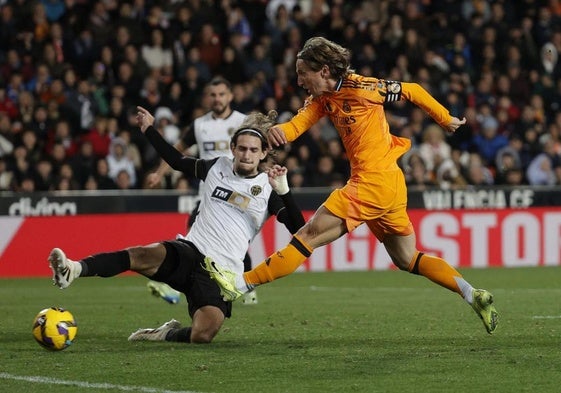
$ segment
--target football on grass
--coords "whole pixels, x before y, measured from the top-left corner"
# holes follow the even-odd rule
[[[57,307],[50,307],[39,312],[34,319],[32,333],[36,341],[42,346],[47,349],[55,351],[63,350],[71,345],[76,336],[77,330],[77,324],[72,314],[67,310]]]

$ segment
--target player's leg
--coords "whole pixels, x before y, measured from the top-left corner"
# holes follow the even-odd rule
[[[497,327],[498,321],[498,314],[493,304],[493,297],[491,293],[483,289],[474,289],[470,283],[466,281],[458,271],[441,258],[423,253],[417,250],[415,244],[415,233],[406,236],[392,235],[387,236],[384,240],[384,244],[390,256],[398,268],[409,271],[411,273],[421,275],[442,286],[461,295],[472,307],[478,316],[481,318],[488,333],[493,333]]]
[[[131,334],[128,339],[130,341],[162,341],[205,344],[210,343],[219,331],[225,318],[223,313],[219,308],[212,306],[204,306],[194,313],[192,326],[183,327],[179,321],[173,319],[156,328],[141,328]]]
[[[170,304],[175,304],[179,303],[181,293],[175,290],[165,283],[161,283],[153,280],[149,280],[147,284],[148,289],[152,295],[165,301]]]
[[[224,321],[225,317],[223,311],[217,307],[209,305],[201,307],[194,312],[191,330],[191,343],[210,343],[219,331]]]
[[[190,315],[193,321],[192,326],[182,327],[178,321],[172,320],[156,329],[140,329],[130,335],[129,341],[169,341],[191,343],[210,343],[222,326],[224,319],[231,316],[232,304],[223,300],[218,286],[203,269],[202,264],[204,257],[191,243],[180,241],[164,242],[167,252],[166,258],[152,278],[170,285],[174,288],[183,292],[186,296]]]
[[[168,285],[164,283],[158,282],[153,280],[149,280],[147,284],[147,288],[153,296],[160,298],[167,302],[171,304],[176,304],[179,302],[181,293],[172,288]],[[199,212],[200,200],[199,200],[186,221],[186,233],[188,232],[194,223],[197,216]]]
[[[53,271],[53,282],[62,289],[66,288],[78,277],[94,276],[107,277],[111,277],[128,270],[132,270],[149,277],[156,272],[164,259],[166,254],[166,248],[160,243],[155,243],[150,245],[141,247],[134,247],[114,252],[99,253],[87,257],[79,261],[70,260],[61,249],[57,248],[53,249],[49,255],[48,260]]]
[[[269,282],[292,273],[310,256],[314,249],[334,241],[347,232],[345,221],[331,213],[327,208],[321,206],[310,220],[295,234],[290,242],[287,246],[271,255],[264,261],[249,272],[244,273],[244,278],[247,284],[251,287]]]
[[[414,232],[407,235],[386,235],[384,238],[384,245],[393,262],[399,269],[408,271],[411,273],[421,275],[442,286],[463,296],[465,300],[471,299],[473,288],[463,279],[461,274],[454,268],[441,258],[420,252],[416,248],[416,237]]]

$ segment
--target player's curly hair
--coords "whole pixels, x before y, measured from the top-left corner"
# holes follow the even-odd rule
[[[316,72],[320,71],[323,66],[327,64],[332,77],[336,79],[342,78],[354,72],[350,67],[350,59],[351,55],[349,50],[333,42],[322,37],[312,37],[306,41],[301,51],[297,55],[297,59],[303,60],[312,71]]]
[[[266,150],[270,147],[267,139],[267,135],[269,128],[276,124],[276,120],[279,114],[274,110],[270,110],[267,115],[260,112],[253,112],[249,113],[244,121],[233,134],[231,142],[236,147],[238,136],[247,134],[257,136],[261,139],[262,150]]]

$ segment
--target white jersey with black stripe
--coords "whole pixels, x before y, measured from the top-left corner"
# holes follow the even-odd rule
[[[215,262],[226,269],[236,273],[237,278],[242,276],[244,267],[243,259],[247,251],[249,244],[259,231],[269,216],[268,205],[272,191],[272,187],[269,183],[267,174],[261,173],[251,178],[245,178],[235,175],[233,171],[233,160],[226,157],[220,157],[209,170],[200,191],[201,203],[198,216],[185,238],[195,244],[201,253],[212,258]]]
[[[200,158],[208,160],[221,156],[232,158],[232,154],[230,148],[230,141],[234,131],[242,124],[246,117],[246,115],[234,110],[231,115],[224,119],[214,117],[212,111],[194,120],[193,128],[194,134],[198,149]]]

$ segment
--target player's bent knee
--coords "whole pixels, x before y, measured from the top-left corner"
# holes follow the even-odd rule
[[[212,342],[218,331],[213,329],[214,330],[192,331],[191,334],[191,343],[203,344],[207,344]]]

